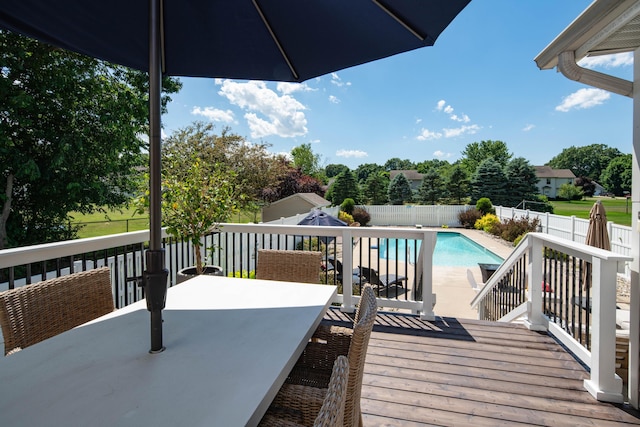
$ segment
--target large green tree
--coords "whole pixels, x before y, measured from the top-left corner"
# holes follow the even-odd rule
[[[294,147],[291,151],[292,160],[293,166],[300,169],[302,173],[319,179],[323,181],[325,177],[323,168],[321,165],[322,160],[320,155],[312,151],[311,144],[302,144],[302,145]]]
[[[128,199],[136,187],[134,170],[142,164],[141,150],[148,144],[139,136],[148,133],[148,91],[146,74],[59,49],[0,29],[0,155],[2,215],[0,219],[0,247],[25,245],[72,238],[76,232],[69,224],[69,212],[76,211],[87,213],[106,206],[117,207]],[[167,78],[163,80],[164,94],[178,91],[180,82]],[[163,111],[169,99],[164,95],[162,105]]]
[[[526,159],[519,157],[511,160],[505,168],[506,186],[507,191],[506,196],[507,201],[505,206],[511,207],[516,206],[524,200],[529,201],[534,201],[537,199],[536,195],[538,192],[537,184],[538,180],[535,169]]]
[[[437,169],[432,167],[423,174],[423,179],[418,190],[418,195],[421,203],[434,205],[446,196],[446,189],[444,179]]]
[[[573,146],[563,149],[561,153],[551,159],[547,164],[556,169],[570,169],[577,177],[586,177],[598,181],[602,173],[611,161],[622,154],[618,149],[610,147],[604,144],[592,144],[587,146],[577,147]]]
[[[384,167],[380,165],[373,163],[366,163],[358,166],[354,172],[358,181],[361,185],[365,183],[368,177],[375,174],[378,174],[385,171]]]
[[[384,173],[376,173],[369,175],[365,182],[363,192],[366,200],[369,204],[376,205],[385,205],[388,201],[388,197],[389,177]]]
[[[473,175],[480,164],[485,160],[492,157],[500,166],[504,168],[512,157],[512,153],[510,153],[505,142],[499,141],[485,140],[487,141],[475,142],[468,144],[462,152],[461,164],[467,171],[471,175]]]
[[[491,157],[482,161],[478,167],[470,182],[471,190],[471,203],[475,204],[479,199],[484,197],[489,198],[494,205],[504,205],[508,202],[507,193],[507,181],[502,166]]]
[[[390,159],[385,162],[384,169],[389,172],[393,170],[411,170],[415,169],[415,164],[409,159],[401,159],[396,157]]]
[[[342,172],[349,169],[346,165],[340,164],[330,164],[325,167],[325,174],[327,178],[331,178],[336,176]]]
[[[600,180],[602,185],[609,191],[613,193],[617,196],[621,196],[631,191],[632,175],[632,154],[627,154],[616,157],[607,165],[606,169],[602,172]]]
[[[455,200],[458,204],[462,204],[463,199],[467,198],[469,191],[469,178],[465,169],[458,164],[456,164],[451,169],[446,179],[445,186],[450,197]]]
[[[340,205],[345,199],[349,198],[353,199],[355,203],[360,203],[361,198],[360,195],[360,190],[354,174],[350,170],[346,170],[339,174],[336,178],[327,197],[331,197],[332,204],[336,206]]]
[[[388,189],[388,198],[390,203],[394,205],[401,205],[407,202],[411,202],[413,197],[411,187],[409,182],[407,178],[403,173],[398,173],[390,183]]]

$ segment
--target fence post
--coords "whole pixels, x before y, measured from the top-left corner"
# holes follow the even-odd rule
[[[420,253],[421,257],[420,261],[422,265],[422,269],[416,269],[419,278],[421,278],[422,282],[417,284],[418,286],[422,286],[422,293],[423,305],[421,315],[421,320],[434,321],[435,319],[435,315],[433,308],[436,302],[435,296],[433,293],[433,255],[436,242],[437,232],[433,231],[425,231],[423,237]]]
[[[598,400],[619,403],[623,403],[622,386],[622,379],[615,374],[615,353],[616,339],[615,328],[616,285],[615,281],[617,268],[616,262],[592,257],[592,316],[591,371],[590,379],[584,379],[584,387]]]

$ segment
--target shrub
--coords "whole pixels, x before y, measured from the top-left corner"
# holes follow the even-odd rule
[[[238,278],[244,278],[255,279],[255,271],[253,270],[247,272],[247,270],[243,270],[241,271],[229,272],[227,277]]]
[[[483,215],[490,214],[494,214],[495,212],[492,203],[489,198],[483,197],[478,200],[476,204],[476,209],[480,211]]]
[[[475,208],[471,208],[464,211],[458,212],[458,220],[463,227],[469,229],[474,228],[476,221],[482,217],[482,213]]]
[[[325,244],[316,237],[311,238],[306,238],[296,243],[296,250],[306,250],[319,251],[323,252],[325,249]]]
[[[359,222],[361,226],[365,226],[369,223],[371,219],[370,215],[364,208],[360,207],[355,207],[352,214],[353,218],[354,221]]]
[[[513,242],[519,237],[529,232],[536,231],[539,223],[540,222],[538,218],[530,219],[523,217],[514,219],[510,219],[496,225],[492,233],[499,236],[506,241]]]
[[[353,216],[343,211],[339,211],[338,216],[339,219],[345,222],[349,225],[354,222],[354,220]]]
[[[493,231],[494,227],[500,224],[500,220],[496,215],[492,214],[486,214],[476,221],[474,225],[475,228],[481,230],[494,234]]]
[[[344,199],[341,205],[341,211],[343,211],[350,215],[352,215],[354,210],[355,204],[354,200],[351,198],[347,198],[345,199]]]

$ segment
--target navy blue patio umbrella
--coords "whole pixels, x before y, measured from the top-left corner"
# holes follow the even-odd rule
[[[162,351],[162,311],[166,297],[166,271],[161,239],[161,156],[160,96],[162,75],[299,82],[331,72],[433,44],[441,33],[471,0],[125,0],[112,0],[105,2],[81,0],[1,0],[0,5],[0,28],[16,32],[56,46],[149,73],[150,235],[150,246],[146,254],[145,291],[151,316],[151,352]]]
[[[348,226],[347,223],[319,209],[314,209],[306,217],[299,221],[297,225],[325,226]],[[335,238],[331,236],[323,236],[319,239],[326,244]]]

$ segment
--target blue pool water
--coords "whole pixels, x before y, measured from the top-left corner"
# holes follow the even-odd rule
[[[502,263],[503,259],[460,233],[450,232],[437,232],[437,238],[432,265],[439,266],[470,267],[475,266],[479,263],[496,264]],[[414,263],[422,241],[406,239],[381,239],[379,245],[379,256],[383,259],[397,260],[407,262],[407,256],[409,262]]]

